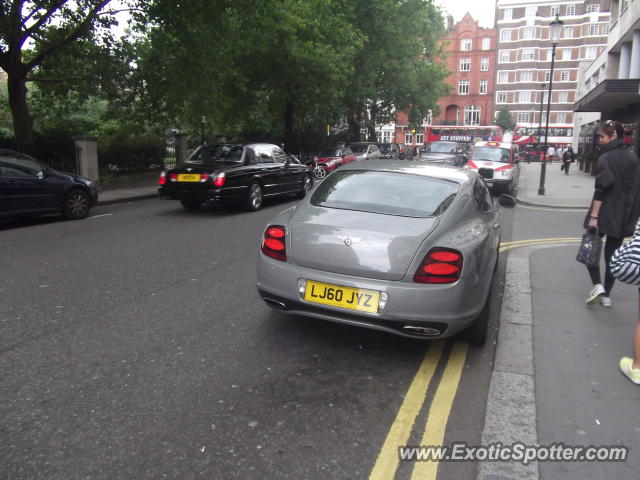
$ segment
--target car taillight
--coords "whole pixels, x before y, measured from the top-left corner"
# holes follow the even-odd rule
[[[460,277],[462,271],[463,261],[462,253],[456,250],[443,248],[433,248],[426,256],[417,270],[414,275],[414,281],[418,283],[435,284],[443,284],[456,282]]]
[[[162,171],[159,178],[159,185],[165,185],[166,183],[166,172],[164,171]]]
[[[286,261],[285,229],[281,226],[268,226],[265,232],[261,247],[261,251],[266,255],[277,260]]]
[[[470,159],[467,163],[467,166],[470,168],[474,169],[478,169],[478,166],[471,160]]]
[[[205,182],[211,177],[208,174],[204,173],[202,174],[201,175],[200,182]]]
[[[176,182],[178,178],[178,174],[176,173],[171,173],[169,177],[172,182]]]
[[[217,174],[214,178],[214,186],[219,187],[220,187],[224,186],[226,178],[226,174],[224,172]]]

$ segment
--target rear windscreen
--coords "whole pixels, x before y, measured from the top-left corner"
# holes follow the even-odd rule
[[[338,171],[326,178],[317,188],[311,198],[311,204],[318,206],[400,216],[417,217],[437,216],[446,210],[455,197],[459,189],[459,183],[425,176],[394,172],[352,170],[354,171]]]

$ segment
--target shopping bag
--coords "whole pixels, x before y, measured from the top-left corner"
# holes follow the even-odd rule
[[[576,258],[577,261],[584,264],[588,267],[599,265],[602,246],[602,239],[596,230],[587,230],[583,235],[579,249]]]

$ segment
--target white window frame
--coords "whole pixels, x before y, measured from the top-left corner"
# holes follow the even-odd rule
[[[563,31],[564,38],[569,39],[573,38],[574,28],[572,25],[570,26],[565,26],[564,29],[564,33]]]
[[[485,51],[488,50],[490,50],[491,46],[491,38],[489,37],[484,37],[483,39],[482,37],[481,49]]]
[[[483,57],[485,58],[481,58],[480,67],[480,71],[489,71],[489,58],[487,57]]]
[[[560,72],[560,80],[558,80],[562,82],[566,82],[570,81],[570,72],[566,70],[564,70]]]
[[[568,92],[566,91],[562,91],[558,92],[558,103],[568,103],[568,97],[569,99]]]
[[[424,134],[422,133],[416,133],[416,144],[424,144]]]
[[[589,46],[585,48],[585,53],[584,58],[587,59],[594,59],[597,57],[598,53],[598,47],[596,46]]]
[[[524,27],[522,31],[524,41],[525,40],[532,40],[537,38],[537,31],[536,27]]]
[[[599,32],[598,24],[593,24],[593,23],[587,25],[587,36],[598,36]]]
[[[564,48],[562,52],[562,59],[563,61],[567,61],[572,60],[572,50],[574,49],[568,48]]]
[[[531,91],[525,90],[523,90],[518,92],[518,103],[523,103],[528,104],[532,103],[531,97],[532,99]]]
[[[511,8],[505,8],[504,11],[503,20],[512,20],[513,18],[513,9]]]
[[[532,82],[533,80],[533,71],[531,70],[524,70],[520,72],[520,81],[523,82]]]
[[[488,92],[488,80],[480,80],[479,89],[479,94],[487,94]]]
[[[529,123],[530,121],[530,112],[518,112],[517,115],[517,123]]]
[[[480,125],[480,118],[481,108],[477,105],[467,105],[464,110],[464,125],[474,126],[475,125]]]
[[[406,132],[405,135],[405,143],[408,144],[413,144],[413,133],[409,132]]]
[[[463,72],[467,72],[471,71],[471,58],[460,58],[459,65],[459,71]]]
[[[567,123],[567,113],[565,112],[557,112],[557,117],[556,119],[557,123]]]
[[[501,32],[501,37],[500,37],[502,42],[508,42],[512,40],[512,29],[502,29]]]
[[[576,5],[575,4],[571,4],[566,6],[566,16],[575,16],[576,9]]]
[[[551,6],[550,11],[550,15],[551,17],[555,17],[560,15],[560,6],[558,5],[554,6]]]
[[[525,10],[525,17],[535,17],[537,14],[537,6],[527,6]]]
[[[591,3],[593,4],[588,4],[585,9],[586,13],[596,13],[600,11],[600,5],[596,3]]]
[[[461,51],[471,51],[472,49],[472,39],[466,38],[462,39],[461,40],[460,47]]]
[[[551,72],[549,71],[545,71],[544,80],[545,83],[548,83],[551,79]]]
[[[500,50],[499,53],[499,63],[509,63],[510,61],[510,52],[506,50]]]
[[[497,77],[499,85],[500,84],[506,84],[510,83],[509,80],[509,72],[504,71],[500,71],[499,73],[498,71],[498,77]]]
[[[522,50],[522,61],[528,61],[535,60],[535,49],[531,48],[526,48]]]
[[[506,104],[507,102],[507,92],[497,92],[496,97],[496,103],[499,104]]]
[[[470,84],[470,80],[461,80],[459,81],[459,85],[458,94],[461,95],[469,95]]]

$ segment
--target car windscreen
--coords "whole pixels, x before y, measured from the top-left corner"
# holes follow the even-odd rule
[[[379,144],[378,146],[381,153],[385,154],[390,152],[392,150],[390,144]]]
[[[368,147],[368,145],[366,144],[352,144],[350,147],[353,152],[355,153],[359,153],[366,152]]]
[[[200,164],[204,163],[225,161],[226,162],[240,162],[242,159],[242,155],[244,147],[240,145],[203,145],[194,151],[188,159],[186,163],[195,163]]]
[[[319,156],[322,157],[339,157],[340,155],[340,150],[336,150],[330,149],[328,150],[323,150],[320,154]]]
[[[490,161],[505,163],[510,163],[510,150],[506,148],[488,147],[482,146],[478,146],[480,147],[475,147],[472,156],[472,160],[479,161],[485,160]]]
[[[441,215],[451,203],[459,190],[459,184],[455,182],[426,176],[398,172],[359,170],[347,170],[334,172],[319,185],[310,200],[312,205],[338,209],[351,210],[390,215],[412,217],[428,217]]]
[[[456,144],[447,142],[432,142],[426,147],[426,152],[439,153],[456,153]]]

